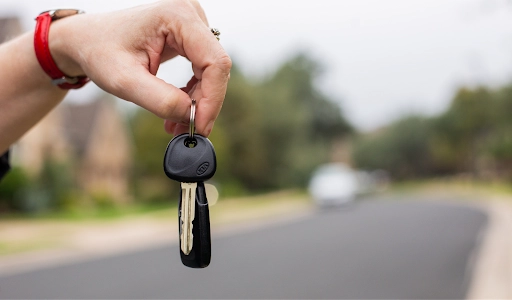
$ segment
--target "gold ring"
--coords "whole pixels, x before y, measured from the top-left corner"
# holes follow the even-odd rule
[[[221,34],[219,30],[215,28],[212,28],[210,29],[211,31],[217,39],[219,42],[220,40],[220,34]]]

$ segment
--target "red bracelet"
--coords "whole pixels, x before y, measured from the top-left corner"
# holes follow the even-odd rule
[[[36,27],[34,35],[34,45],[36,56],[41,67],[52,80],[53,84],[63,89],[77,89],[83,87],[86,83],[90,81],[88,77],[84,76],[72,77],[66,75],[59,69],[51,55],[49,48],[49,30],[51,22],[62,18],[77,14],[83,13],[82,11],[70,9],[47,11],[40,14],[36,19]]]

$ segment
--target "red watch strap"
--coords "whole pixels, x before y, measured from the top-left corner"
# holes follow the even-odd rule
[[[42,69],[45,71],[52,80],[52,83],[63,89],[77,89],[83,87],[89,80],[89,78],[85,76],[74,77],[70,77],[63,73],[57,66],[49,50],[49,30],[51,22],[58,18],[55,17],[55,12],[42,12],[36,19],[36,27],[34,35],[34,45],[36,56]]]

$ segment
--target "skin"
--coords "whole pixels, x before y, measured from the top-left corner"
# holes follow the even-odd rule
[[[145,108],[165,120],[165,130],[173,135],[188,132],[191,98],[197,99],[196,120],[196,132],[208,137],[222,106],[229,79],[231,60],[210,30],[205,14],[198,2],[190,0],[168,0],[111,13],[74,15],[51,23],[49,41],[50,51],[58,67],[69,76],[86,75],[105,91]],[[50,79],[39,66],[33,47],[33,31],[0,46],[0,154],[4,151],[62,101],[67,92],[51,84]],[[155,76],[161,63],[180,55],[191,61],[194,75],[185,87],[180,89],[163,81]]]

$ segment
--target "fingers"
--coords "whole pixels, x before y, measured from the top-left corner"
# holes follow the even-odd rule
[[[197,99],[196,126],[196,133],[208,136],[221,109],[226,92],[231,66],[231,60],[210,30],[206,16],[198,2],[194,0],[169,0],[147,6],[141,13],[142,7],[117,13],[110,19],[113,24],[121,24],[136,12],[145,17],[133,22],[130,27],[116,26],[125,29],[110,35],[108,39],[103,35],[99,35],[104,41],[108,41],[115,45],[107,52],[111,55],[102,55],[103,59],[83,59],[84,70],[90,78],[106,91],[140,106],[167,120],[165,124],[166,131],[176,133],[186,132],[188,128],[191,98]],[[159,64],[177,55],[184,56],[191,61],[194,77],[183,90],[166,83],[155,76]],[[98,51],[93,46],[106,43],[89,43],[80,49],[86,54],[78,57],[92,58]]]
[[[187,114],[190,108],[190,97],[197,100],[196,125],[196,132],[207,137],[212,129],[215,120],[219,115],[226,92],[231,66],[231,60],[209,28],[205,13],[197,1],[193,0],[175,1],[174,5],[178,2],[185,7],[183,11],[179,9],[179,14],[169,13],[161,18],[167,22],[168,31],[170,35],[166,36],[166,45],[161,57],[161,62],[178,54],[187,58],[191,61],[194,74],[193,78],[181,92],[190,94],[189,98],[181,98],[181,103],[184,107],[174,114],[170,114],[167,110],[170,105],[164,105],[165,109],[156,107],[151,109],[151,103],[138,103],[152,111],[156,110],[165,112],[156,115],[173,115],[175,119],[166,118],[165,127],[166,131],[176,134],[188,131],[189,116]],[[180,119],[175,116],[182,114]]]
[[[209,26],[208,21],[206,15],[199,2],[195,0],[189,0],[191,4],[192,4],[196,11],[199,16],[206,26]]]
[[[170,120],[165,120],[164,123],[164,127],[167,133],[175,135],[175,136],[189,131],[189,125],[190,115],[186,124],[178,123],[177,123]],[[181,88],[182,91],[190,95],[195,89],[198,82],[197,78],[193,77],[188,82],[186,87]]]
[[[209,135],[213,127],[214,122],[219,114],[226,94],[227,86],[229,79],[229,71],[231,67],[231,60],[226,55],[226,58],[221,58],[216,63],[205,68],[202,76],[202,80],[198,83],[198,87],[195,92],[200,91],[200,95],[192,95],[198,99],[200,99],[198,105],[197,126],[198,132],[202,132],[206,135]]]
[[[194,0],[189,0],[179,2],[186,7],[183,11],[179,11],[178,15],[171,13],[162,18],[166,19],[167,29],[170,34],[166,40],[168,48],[175,49],[178,54],[187,58],[192,64],[194,76],[198,81],[195,91],[191,93],[191,97],[196,99],[198,104],[196,118],[196,127],[197,133],[208,136],[211,131],[213,124],[221,109],[226,92],[230,69],[232,64],[231,60],[209,28],[207,18],[198,2]]]
[[[169,120],[165,120],[164,122],[164,126],[165,130],[168,134],[174,135],[176,136],[184,133],[188,133],[189,131],[189,125],[182,124],[180,123],[176,123]]]
[[[189,94],[194,90],[196,86],[199,81],[196,77],[192,77],[187,84],[187,86],[181,89],[185,92]]]
[[[229,74],[232,64],[231,60],[215,37],[205,25],[201,30],[194,35],[184,34],[188,38],[183,41],[183,49],[188,59],[192,62],[194,75],[199,81],[196,91],[201,92],[192,96],[198,101],[197,132],[207,136],[211,131],[214,121],[217,117],[221,109],[225,96],[229,79]]]

